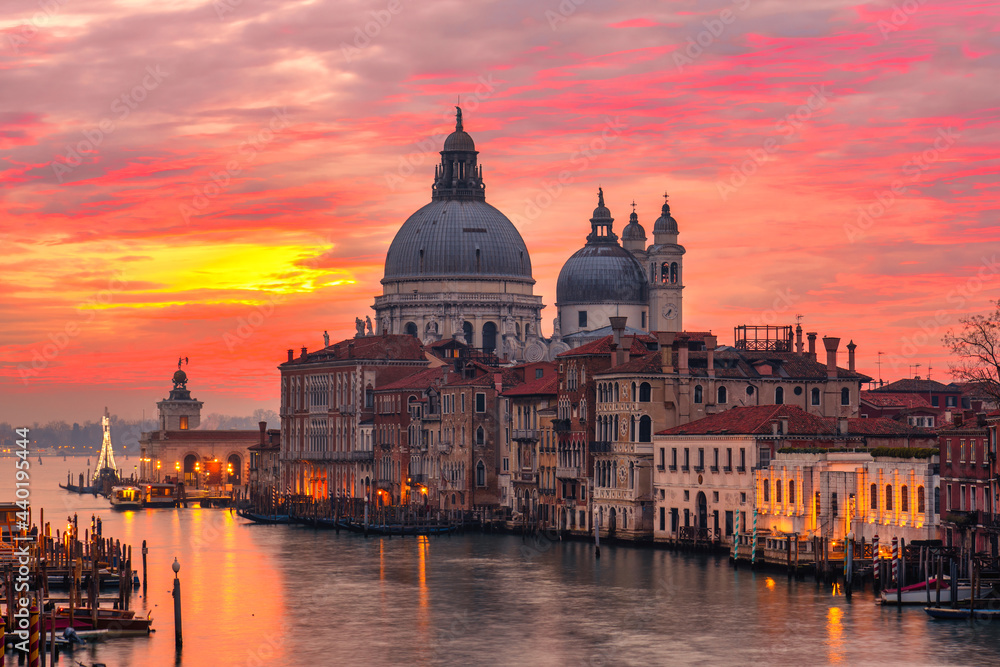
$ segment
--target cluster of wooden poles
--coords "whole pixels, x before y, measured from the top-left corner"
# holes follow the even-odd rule
[[[87,609],[96,627],[101,602],[111,602],[115,609],[129,609],[134,588],[135,572],[132,566],[132,547],[114,539],[102,536],[101,518],[92,516],[90,529],[85,528],[81,540],[77,514],[68,519],[65,530],[56,529],[53,536],[51,524],[44,521],[44,509],[38,519],[42,529],[34,526],[18,535],[29,547],[29,598],[31,602],[31,617],[29,661],[31,667],[45,664],[45,636],[39,646],[38,637],[45,622],[39,618],[40,613],[50,615],[48,626],[51,630],[49,641],[51,654],[55,656],[56,603],[68,603],[70,619],[78,618],[80,610]],[[6,592],[6,618],[0,620],[10,634],[15,627],[16,598],[25,597],[25,592],[15,592],[15,582],[20,564],[15,560],[4,564],[2,575]],[[110,584],[116,580],[118,591],[114,597],[101,598],[101,583]],[[66,591],[65,597],[52,595],[49,587]],[[30,656],[38,654],[40,662],[31,662]],[[0,667],[4,666],[0,654]]]

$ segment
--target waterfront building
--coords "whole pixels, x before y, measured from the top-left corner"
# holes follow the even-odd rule
[[[280,429],[267,429],[267,422],[259,422],[260,436],[258,442],[248,448],[249,453],[248,478],[247,488],[249,497],[258,497],[262,494],[269,494],[280,488]]]
[[[375,407],[372,425],[375,442],[376,486],[376,500],[383,505],[411,504],[421,506],[437,506],[438,491],[437,476],[440,448],[441,388],[449,372],[449,366],[442,365],[422,370],[390,383],[375,391]]]
[[[146,481],[180,481],[190,488],[199,488],[208,485],[236,491],[246,483],[251,446],[259,443],[260,433],[255,430],[213,430],[199,429],[203,402],[193,399],[187,385],[189,376],[179,367],[172,377],[173,386],[167,398],[158,402],[158,430],[140,434],[140,478]]]
[[[862,415],[870,417],[889,417],[906,423],[911,426],[931,428],[938,427],[950,422],[953,414],[971,407],[970,397],[963,395],[963,388],[954,384],[945,385],[939,382],[917,376],[913,378],[901,379],[863,393],[862,402]]]
[[[442,404],[441,419],[439,483],[441,509],[454,510],[498,509],[501,504],[499,474],[504,421],[500,404],[502,391],[523,382],[515,369],[489,365],[473,360],[465,364],[460,373],[451,374],[441,390]]]
[[[380,387],[427,367],[431,362],[417,339],[408,335],[365,335],[359,330],[359,336],[310,352],[303,346],[298,357],[289,349],[287,360],[279,366],[281,377],[281,464],[282,486],[291,493],[311,496],[318,499],[371,497],[375,478],[372,430],[375,392]]]
[[[992,420],[992,427],[985,414],[959,413],[954,415],[952,423],[938,430],[941,473],[941,522],[945,544],[974,552],[987,551],[997,555],[997,536],[1000,528],[996,515],[996,416]]]
[[[887,419],[833,418],[813,414],[793,405],[740,407],[657,433],[654,439],[657,461],[654,477],[656,523],[653,539],[664,542],[731,544],[737,518],[742,532],[746,532],[756,503],[761,531],[843,539],[854,521],[856,536],[894,535],[908,539],[934,539],[938,522],[932,506],[926,505],[938,484],[933,453],[934,435]],[[894,485],[898,493],[888,491],[888,509],[876,514],[879,495],[872,506],[867,480]],[[877,524],[888,526],[880,534]]]
[[[510,443],[502,453],[501,478],[510,487],[509,496],[501,493],[501,503],[512,508],[512,521],[528,526],[548,526],[555,521],[555,444],[552,434],[552,419],[555,414],[558,380],[555,363],[544,362],[516,367],[526,380],[504,391],[505,441]]]

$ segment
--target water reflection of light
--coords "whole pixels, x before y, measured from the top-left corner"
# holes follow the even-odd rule
[[[827,620],[827,625],[829,653],[828,656],[829,662],[840,662],[844,659],[842,651],[843,645],[842,639],[843,627],[841,621],[843,613],[841,609],[837,607],[832,607],[828,609]]]
[[[765,585],[768,590],[774,590],[776,583],[774,579],[770,577],[766,577],[765,580]]]

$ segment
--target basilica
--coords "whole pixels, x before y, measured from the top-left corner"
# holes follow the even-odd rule
[[[456,129],[445,140],[431,190],[431,201],[411,215],[400,228],[388,249],[381,292],[374,303],[378,333],[414,335],[426,344],[450,338],[514,362],[553,360],[558,354],[611,334],[611,317],[625,317],[628,332],[682,331],[683,247],[677,243],[678,227],[666,200],[653,227],[653,243],[647,246],[647,235],[634,208],[619,240],[610,211],[600,188],[585,245],[568,258],[558,277],[556,311],[551,338],[542,336],[542,297],[534,295],[530,255],[521,235],[505,215],[486,201],[486,188],[474,141],[464,128],[461,109],[456,107]]]

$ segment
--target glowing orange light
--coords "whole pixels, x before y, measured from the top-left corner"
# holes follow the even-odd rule
[[[774,579],[770,577],[766,577],[768,578],[765,578],[765,585],[768,590],[774,590],[776,583]]]

